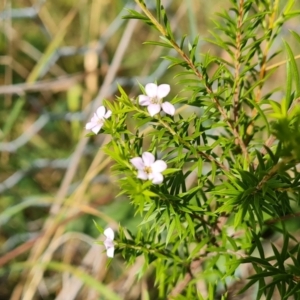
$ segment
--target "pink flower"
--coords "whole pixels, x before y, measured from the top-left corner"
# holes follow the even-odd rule
[[[148,152],[144,152],[141,157],[136,157],[131,159],[130,161],[133,166],[138,170],[138,174],[137,178],[144,180],[150,180],[155,184],[159,184],[163,182],[163,175],[161,174],[167,167],[166,163],[162,160],[156,160],[155,162],[155,158],[153,154]]]
[[[103,125],[105,121],[105,119],[107,119],[111,116],[112,112],[109,110],[108,109],[106,113],[106,109],[104,106],[100,106],[94,114],[90,122],[87,123],[85,127],[87,130],[91,130],[96,134],[99,132]]]
[[[139,104],[142,106],[147,106],[147,109],[150,115],[153,116],[161,111],[162,108],[166,114],[173,115],[174,115],[175,111],[175,107],[169,102],[162,102],[163,98],[169,94],[170,90],[170,86],[167,84],[162,84],[158,86],[154,83],[150,83],[145,86],[146,95],[140,95],[139,98]]]

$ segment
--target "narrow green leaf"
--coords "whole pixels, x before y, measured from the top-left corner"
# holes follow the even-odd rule
[[[122,16],[122,19],[139,19],[145,21],[151,22],[149,18],[146,16],[137,12],[136,11],[131,9],[127,9],[127,11],[131,14]]]
[[[284,262],[283,258],[279,252],[276,246],[272,243],[271,244],[272,248],[276,258],[278,265],[279,269],[283,270],[284,272],[285,268],[283,262]]]
[[[287,100],[282,103],[282,107],[283,113],[286,113],[288,109],[290,106],[292,99],[291,97],[292,93],[292,82],[294,81],[296,89],[296,97],[299,97],[300,93],[300,83],[299,74],[296,62],[294,56],[294,55],[289,45],[284,41],[284,45],[286,49],[288,56],[289,60],[287,63],[287,79],[286,88],[287,86],[286,95],[286,99]]]
[[[161,2],[160,0],[156,0],[156,17],[158,22],[161,23]]]
[[[243,209],[241,206],[238,211],[235,215],[234,220],[234,228],[237,228],[242,222],[243,216],[244,214]]]
[[[238,251],[239,249],[234,239],[229,236],[226,237],[226,238],[229,243],[230,243],[233,248],[234,251]]]
[[[265,259],[264,250],[261,242],[257,234],[253,231],[252,230],[253,244],[256,246],[259,253],[261,259]]]
[[[25,99],[22,97],[21,97],[14,103],[13,107],[5,121],[4,125],[3,126],[2,132],[0,136],[0,140],[3,140],[9,133],[13,127],[21,112],[22,108],[23,107],[25,103]]]
[[[259,113],[259,114],[262,118],[266,126],[268,135],[270,134],[270,122],[267,118],[265,114],[262,110],[259,104],[255,101],[251,99],[246,97],[245,100],[247,101],[256,108]]]
[[[183,36],[180,43],[180,49],[182,49],[183,51],[184,45],[185,40],[187,36],[186,34],[184,35]]]
[[[296,296],[299,297],[300,285],[300,283],[296,283],[298,284],[295,284],[294,288],[293,285],[290,285],[290,289],[291,287],[290,291],[288,291],[285,295],[285,299],[290,299],[288,298],[294,295],[295,297],[295,299],[297,299]]]
[[[167,48],[171,48],[172,50],[173,46],[171,44],[163,43],[164,42],[152,41],[147,41],[142,44],[147,44],[152,45],[159,46]]]
[[[266,300],[272,300],[274,295],[274,292],[276,285],[274,284],[270,286],[268,291],[267,294]]]
[[[168,226],[168,231],[166,239],[166,245],[168,244],[173,234],[176,224],[175,218],[177,217],[173,217],[173,219],[169,227]]]
[[[216,165],[214,161],[212,161],[211,164],[212,169],[211,174],[211,181],[214,182],[215,182],[216,172],[217,169]]]
[[[185,216],[189,226],[188,228],[191,232],[192,236],[195,237],[195,227],[194,229],[195,224],[188,213],[186,213]]]
[[[300,45],[300,36],[297,32],[293,31],[291,31],[291,33],[298,42]]]
[[[98,231],[103,234],[104,230],[94,219],[93,222]]]

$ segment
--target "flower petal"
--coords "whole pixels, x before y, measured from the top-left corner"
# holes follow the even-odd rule
[[[113,240],[108,237],[107,237],[105,241],[104,240],[104,245],[107,251],[107,256],[109,257],[113,257],[114,255],[114,244]],[[111,230],[113,229],[109,228],[107,228]],[[114,234],[112,230],[113,236]],[[105,232],[107,230],[106,228]],[[111,234],[111,232],[108,233]]]
[[[165,102],[163,103],[162,104],[162,108],[165,113],[173,116],[175,113],[175,109],[174,105],[169,102]]]
[[[110,228],[106,228],[104,231],[104,234],[108,239],[113,240],[114,240],[114,230],[113,232],[112,228],[108,227]]]
[[[143,161],[141,157],[136,157],[131,159],[130,160],[131,164],[137,169],[139,170],[143,170],[145,166]]]
[[[142,106],[147,106],[151,104],[151,98],[145,95],[140,95],[139,98],[139,104]]]
[[[148,175],[145,171],[141,170],[138,170],[138,173],[137,178],[144,180],[147,180],[148,179]]]
[[[160,104],[151,104],[147,107],[148,113],[149,111],[150,116],[154,116],[156,114],[160,112],[161,108]]]
[[[155,97],[157,96],[157,90],[158,88],[156,84],[152,83],[148,83],[145,87],[145,89],[147,96],[152,97],[150,98]]]
[[[91,122],[93,121],[89,122],[88,122],[85,127],[85,129],[90,130],[91,129],[96,125],[95,122]]]
[[[154,163],[155,159],[154,155],[152,153],[148,152],[145,152],[142,154],[142,158],[145,166],[149,167]]]
[[[103,124],[95,124],[95,126],[91,129],[95,134],[99,134],[98,133],[102,127]]]
[[[163,98],[169,94],[170,90],[170,85],[166,84],[162,84],[158,86],[157,91],[157,97],[161,99],[162,98]]]
[[[109,247],[111,248],[107,248],[107,256],[111,258],[115,257],[114,256],[114,247]]]
[[[107,119],[112,115],[112,111],[111,110],[107,110],[106,114],[104,116],[105,119]]]
[[[93,122],[97,123],[100,118],[98,117],[96,113],[95,112],[92,118],[91,117],[91,122]]]
[[[99,118],[103,118],[105,114],[105,110],[106,110],[104,106],[101,106],[97,109],[96,114],[98,117]]]
[[[163,182],[163,175],[159,173],[153,173],[152,175],[153,179],[152,180],[153,184],[159,184]]]
[[[158,160],[154,162],[151,166],[152,172],[155,173],[160,173],[167,169],[167,164],[162,160]]]

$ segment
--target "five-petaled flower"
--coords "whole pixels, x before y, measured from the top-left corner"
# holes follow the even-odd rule
[[[109,110],[108,109],[106,113],[106,109],[104,106],[100,106],[94,114],[90,122],[87,123],[85,127],[87,130],[91,130],[96,134],[99,132],[102,127],[104,123],[105,119],[107,119],[111,116],[112,112]]]
[[[174,115],[175,111],[175,107],[169,102],[162,102],[162,99],[169,94],[170,90],[170,86],[167,84],[162,84],[158,86],[154,83],[150,83],[145,86],[146,95],[140,95],[139,98],[139,104],[142,106],[147,106],[147,109],[150,115],[153,116],[161,111],[161,107],[165,113],[170,115]]]
[[[114,241],[113,243],[114,237],[114,231],[110,228],[108,228],[104,230],[104,234],[106,237],[105,242],[104,240],[104,245],[106,249],[107,255],[109,257],[114,257]]]
[[[163,182],[163,175],[160,173],[162,172],[167,168],[167,164],[162,160],[156,160],[155,162],[155,158],[153,154],[148,152],[144,152],[141,157],[136,157],[131,159],[130,161],[134,167],[138,170],[138,173],[137,178],[144,180],[150,179],[154,184],[159,184]]]

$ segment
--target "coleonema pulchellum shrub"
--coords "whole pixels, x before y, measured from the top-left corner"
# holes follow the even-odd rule
[[[143,267],[138,274],[139,278],[151,270],[155,279],[153,292],[149,291],[150,299],[233,299],[233,295],[239,294],[249,299],[300,299],[300,273],[299,214],[300,111],[300,80],[296,54],[290,44],[300,45],[299,31],[288,31],[289,21],[299,17],[300,11],[293,8],[294,1],[252,0],[229,1],[228,8],[218,13],[214,21],[215,27],[204,41],[220,51],[210,51],[198,53],[200,36],[191,41],[186,35],[179,37],[174,35],[165,9],[160,0],[155,2],[151,9],[144,1],[136,0],[138,9],[128,9],[127,19],[138,19],[156,30],[158,39],[146,43],[163,47],[165,52],[174,49],[174,55],[166,55],[161,58],[169,62],[169,68],[176,68],[176,76],[170,82],[149,82],[145,85],[139,84],[141,92],[134,97],[129,97],[123,88],[119,85],[119,94],[114,101],[103,100],[103,106],[97,108],[91,120],[85,126],[93,134],[108,134],[112,138],[103,150],[115,161],[112,169],[120,187],[120,194],[128,196],[136,214],[143,216],[135,234],[121,226],[117,229],[97,227],[106,236],[103,243],[110,258],[120,254],[127,263],[132,264],[138,256],[143,258]],[[273,82],[274,75],[285,67],[284,82]],[[172,91],[175,86],[181,91],[175,95]],[[283,30],[290,42],[282,38]]]

